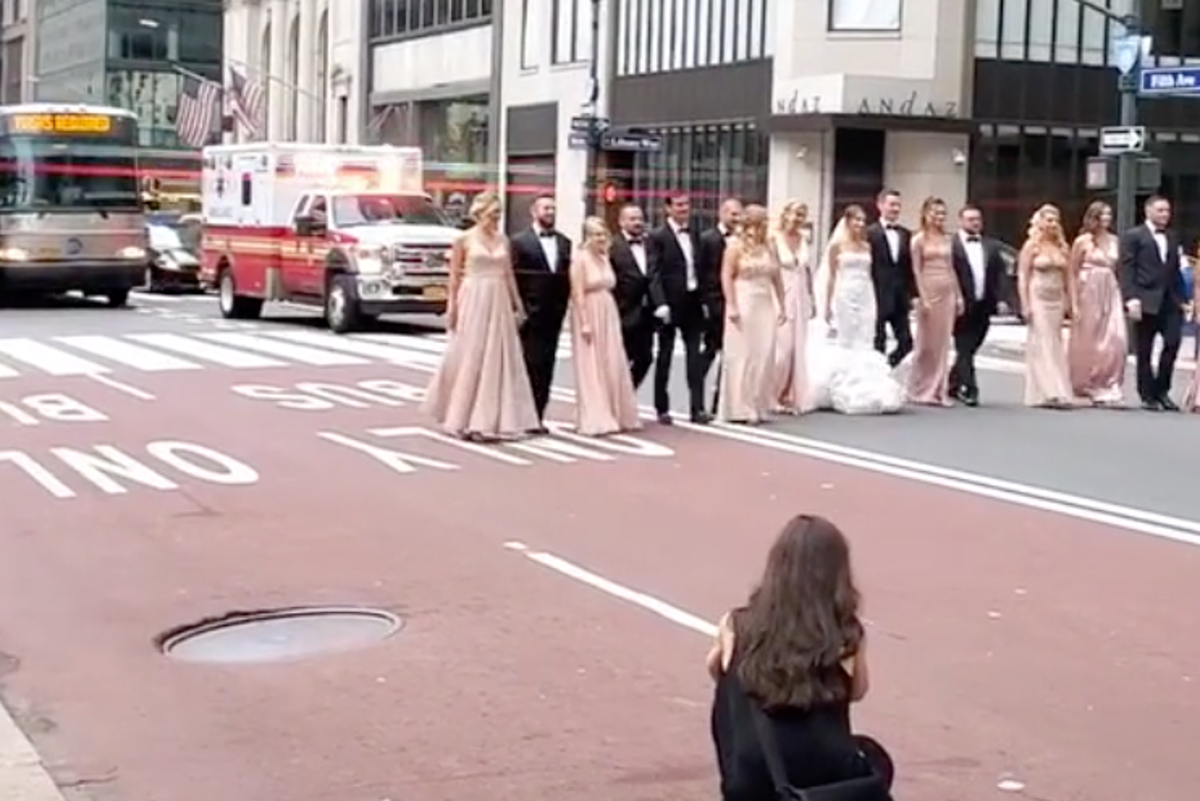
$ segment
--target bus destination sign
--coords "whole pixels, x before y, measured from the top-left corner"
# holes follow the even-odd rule
[[[105,135],[111,133],[114,127],[114,121],[111,116],[103,114],[61,114],[16,114],[9,117],[9,132],[15,134],[82,134]]]

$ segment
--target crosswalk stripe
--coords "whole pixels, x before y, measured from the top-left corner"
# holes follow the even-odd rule
[[[332,349],[376,360],[405,364],[415,363],[421,365],[436,364],[440,359],[439,355],[415,350],[404,346],[398,347],[391,344],[383,344],[373,341],[365,341],[358,337],[337,336],[309,331],[277,330],[263,333],[269,336],[302,345]]]
[[[441,354],[445,352],[449,344],[448,338],[438,339],[434,337],[417,336],[398,334],[364,334],[356,336],[356,339],[387,344],[402,342],[404,347],[436,354]]]
[[[0,338],[0,354],[33,367],[53,376],[71,376],[103,374],[111,372],[102,365],[66,352],[29,338]]]
[[[0,379],[19,377],[20,373],[12,368],[4,365],[0,364]]]
[[[240,369],[269,368],[286,366],[286,362],[265,356],[198,340],[194,337],[170,333],[128,334],[128,338],[154,347],[228,367]]]
[[[198,335],[209,341],[262,353],[312,366],[347,366],[368,364],[369,360],[329,350],[323,350],[280,341],[267,339],[257,334],[223,332]]]
[[[57,337],[56,341],[98,357],[146,372],[180,371],[202,369],[202,365],[181,359],[175,356],[111,337],[100,335],[74,335]]]

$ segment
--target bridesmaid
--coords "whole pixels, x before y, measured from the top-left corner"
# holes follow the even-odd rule
[[[599,217],[588,217],[584,222],[582,247],[576,251],[570,267],[572,359],[575,371],[576,399],[576,428],[579,433],[590,436],[604,436],[641,428],[638,406],[622,338],[621,319],[613,292],[616,278],[609,259],[610,235],[604,222]]]
[[[790,200],[783,206],[777,231],[773,233],[771,243],[773,252],[780,266],[784,291],[784,311],[787,321],[777,329],[774,362],[774,399],[777,413],[798,414],[809,410],[803,407],[806,403],[808,369],[806,356],[809,321],[815,316],[809,243],[804,229],[808,214],[808,207],[800,201]]]
[[[1113,216],[1110,206],[1098,200],[1089,205],[1084,216],[1080,235],[1076,238],[1071,251],[1071,271],[1074,277],[1075,294],[1068,350],[1072,387],[1076,397],[1088,400],[1098,406],[1114,407],[1122,404],[1127,352],[1127,330],[1122,298],[1117,279],[1118,241],[1111,231]]]
[[[775,344],[778,327],[784,323],[785,294],[780,269],[770,246],[768,212],[762,205],[750,205],[745,209],[741,223],[735,235],[730,238],[722,262],[721,281],[726,310],[718,418],[725,422],[756,425],[764,421],[774,405],[775,385]]]
[[[1024,401],[1027,406],[1045,408],[1065,409],[1074,406],[1066,344],[1063,337],[1063,323],[1071,314],[1071,301],[1074,295],[1069,253],[1061,225],[1061,216],[1057,207],[1046,203],[1032,217],[1027,239],[1020,252],[1018,263],[1018,286],[1023,314],[1027,327],[1025,383]]]
[[[955,321],[964,312],[964,303],[952,260],[951,240],[945,229],[947,211],[945,203],[939,198],[929,197],[921,206],[921,228],[911,240],[911,256],[919,297],[916,338],[912,367],[908,380],[908,400],[914,404],[947,407],[951,405],[949,394],[950,358]]]
[[[486,193],[476,197],[469,212],[474,225],[456,239],[451,252],[446,320],[449,342],[440,365],[428,388],[422,409],[450,433],[476,442],[518,438],[539,425],[518,333],[524,312],[517,290],[506,237],[499,230],[501,208],[497,195]]]

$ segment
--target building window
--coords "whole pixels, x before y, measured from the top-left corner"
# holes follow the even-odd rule
[[[467,25],[485,24],[490,20],[493,4],[488,0],[370,0],[368,19],[370,40],[385,40],[403,36],[431,34],[444,29]]]
[[[537,18],[531,13],[530,0],[522,0],[521,15],[520,48],[520,69],[534,69],[538,66],[537,51]]]
[[[625,76],[686,70],[763,59],[770,55],[767,32],[768,0],[615,0],[617,36],[616,68],[618,76]]]
[[[901,20],[902,0],[828,0],[828,27],[831,32],[897,32],[901,30]]]
[[[587,60],[590,44],[590,0],[552,0],[551,29],[551,64],[569,64]]]

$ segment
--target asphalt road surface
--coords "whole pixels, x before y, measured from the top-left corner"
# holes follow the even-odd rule
[[[896,753],[899,798],[962,801],[1006,790],[1045,801],[1133,798],[1193,801],[1200,770],[1192,752],[1200,737],[1200,642],[1188,634],[1200,597],[1200,513],[1193,490],[1200,417],[1122,412],[1043,412],[1020,408],[1020,365],[998,348],[987,358],[982,408],[914,411],[883,419],[815,414],[754,430],[647,425],[639,435],[587,441],[561,425],[545,440],[493,447],[463,444],[435,432],[416,407],[445,343],[430,320],[387,323],[375,332],[338,338],[320,329],[311,313],[284,308],[253,324],[221,321],[211,298],[139,297],[127,311],[74,302],[0,311],[0,691],[22,731],[0,724],[0,798],[47,801],[57,797],[41,766],[69,797],[99,801],[263,801],[442,801],[454,798],[674,801],[716,797],[707,719],[711,688],[702,668],[713,619],[746,597],[778,526],[801,509],[831,516],[852,536],[872,643],[873,689],[855,719]],[[282,634],[219,653],[223,663],[192,663],[161,654],[158,637],[179,626],[236,612],[306,605],[370,606],[395,614],[404,627],[369,646],[262,664],[232,660],[304,642]],[[569,353],[564,348],[552,417],[571,418]]]

